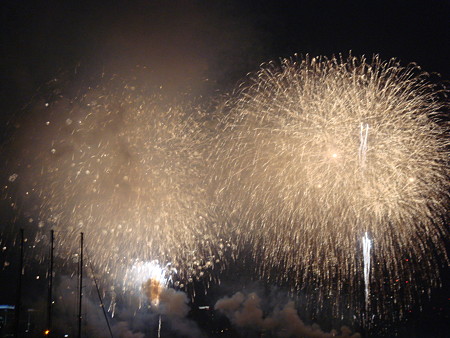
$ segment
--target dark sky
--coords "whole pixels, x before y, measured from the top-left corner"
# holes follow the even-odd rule
[[[1,142],[7,141],[8,121],[17,114],[27,114],[21,109],[45,83],[64,72],[74,73],[79,68],[86,74],[99,71],[122,72],[136,65],[145,65],[153,69],[155,81],[162,84],[170,91],[187,91],[201,96],[216,91],[227,91],[248,72],[257,70],[260,63],[284,57],[289,57],[296,53],[318,55],[347,54],[351,49],[353,56],[380,54],[382,59],[399,58],[404,65],[414,61],[427,71],[441,73],[443,80],[450,80],[450,1],[443,0],[405,1],[322,1],[318,0],[300,1],[195,1],[108,0],[85,1],[59,0],[35,1],[2,0],[1,4],[0,103]],[[439,316],[448,316],[449,303],[441,304],[449,289],[447,282],[447,287],[430,306],[446,306],[447,313]]]
[[[1,5],[1,80],[2,88],[1,101],[3,113],[8,115],[34,93],[38,87],[62,71],[70,71],[80,64],[87,69],[130,67],[139,64],[154,67],[161,82],[169,82],[178,87],[192,87],[196,91],[205,78],[209,79],[208,89],[233,84],[248,72],[256,69],[261,62],[298,54],[328,55],[351,52],[355,55],[379,53],[384,60],[397,56],[403,63],[416,62],[429,72],[440,72],[446,80],[450,78],[450,66],[448,60],[450,33],[450,2],[446,1],[193,1],[26,1],[4,0]]]

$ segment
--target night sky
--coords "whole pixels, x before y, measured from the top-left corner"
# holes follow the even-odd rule
[[[93,73],[106,72],[119,73],[138,65],[152,68],[154,84],[161,85],[168,94],[188,93],[193,96],[206,98],[228,92],[248,73],[256,71],[261,63],[298,54],[323,55],[330,57],[339,53],[371,56],[378,53],[383,61],[395,57],[404,65],[414,62],[427,72],[441,74],[432,76],[437,81],[450,81],[450,1],[317,1],[143,1],[73,1],[67,0],[29,1],[3,0],[1,4],[0,106],[0,139],[3,151],[8,149],[15,119],[19,117],[26,120],[28,104],[39,95],[55,77],[65,76],[69,79],[76,73],[81,78]],[[401,323],[389,324],[383,334],[413,337],[446,337],[450,331],[450,274],[448,267],[443,269],[443,288],[433,292],[430,300],[425,300],[422,313],[414,307]],[[12,263],[0,272],[0,304],[13,303],[17,273],[17,247],[0,257]],[[236,266],[233,271],[223,274],[224,289],[213,287],[209,297],[200,297],[198,301],[212,304],[227,291],[232,294],[233,277],[241,272]],[[19,226],[11,227],[14,222],[6,203],[2,201],[1,225],[3,234],[18,231]],[[194,311],[189,317],[205,330],[228,325],[218,321],[213,324],[201,314]],[[37,289],[45,287],[44,282],[34,282]],[[25,291],[25,297],[36,293],[34,289]],[[76,88],[77,84],[69,81],[67,87]],[[2,238],[2,245],[11,245]],[[2,180],[9,174],[2,172]]]

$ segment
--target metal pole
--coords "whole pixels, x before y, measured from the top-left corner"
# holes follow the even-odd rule
[[[92,273],[93,279],[96,287],[97,293],[103,313],[111,338],[113,338],[113,335],[111,327],[107,316],[105,307],[101,295],[97,281],[96,276],[95,278],[94,270],[92,264],[89,259],[89,257],[87,257],[89,262]]]
[[[52,328],[52,306],[53,302],[52,297],[53,275],[53,269],[54,247],[54,230],[51,230],[51,238],[50,245],[51,243],[50,252],[50,262],[48,280],[48,294],[47,315],[47,329],[49,333],[50,334],[51,334]]]
[[[78,321],[78,338],[81,338],[82,310],[82,297],[83,277],[83,234],[81,231],[80,236],[81,234],[80,245],[80,251],[79,272],[79,302]]]
[[[18,338],[19,334],[20,321],[21,301],[22,285],[23,263],[23,259],[24,237],[24,229],[20,229],[20,253],[19,270],[18,283],[17,294],[15,310],[15,324],[14,337]]]

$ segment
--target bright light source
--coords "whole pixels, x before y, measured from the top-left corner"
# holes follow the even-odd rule
[[[44,335],[49,335],[50,334],[50,330],[45,330],[44,333]]]

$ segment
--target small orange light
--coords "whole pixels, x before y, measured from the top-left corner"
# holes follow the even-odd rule
[[[50,331],[51,330],[45,330],[44,333],[44,335],[49,335]]]

